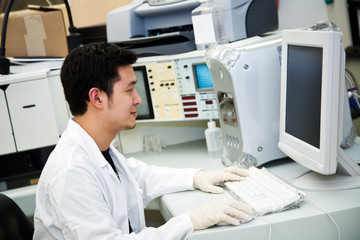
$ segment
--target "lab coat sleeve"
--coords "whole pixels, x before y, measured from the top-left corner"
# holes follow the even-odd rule
[[[127,159],[129,167],[143,192],[143,196],[144,206],[146,206],[150,201],[159,196],[169,193],[188,190],[194,190],[193,185],[193,180],[196,173],[199,169],[189,168],[183,168],[181,169],[165,167],[155,166],[150,166],[143,162],[133,158]]]
[[[190,234],[194,231],[193,225],[189,217],[186,213],[184,213],[176,217],[171,218],[170,220],[163,225],[157,228],[149,227],[137,234],[135,239],[148,239],[169,240],[183,240],[187,239]],[[134,235],[136,234],[131,234]]]
[[[140,232],[128,234],[121,231],[116,225],[108,208],[103,196],[97,186],[96,182],[89,182],[89,175],[81,169],[75,169],[70,172],[75,174],[70,174],[64,179],[67,190],[63,192],[63,194],[60,200],[52,194],[60,189],[55,189],[55,191],[50,193],[50,200],[55,209],[55,215],[59,221],[62,232],[65,239],[100,239],[135,240],[153,239],[166,240],[185,240],[190,233],[194,230],[193,225],[187,214],[183,214],[173,218],[159,228],[146,228]],[[124,224],[128,225],[128,219],[123,219]],[[86,188],[86,194],[84,194],[84,188]]]

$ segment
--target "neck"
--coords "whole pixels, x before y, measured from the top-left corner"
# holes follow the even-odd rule
[[[85,115],[75,117],[74,120],[77,123],[84,129],[95,142],[100,150],[100,151],[104,151],[108,149],[112,141],[116,136],[116,133],[111,132],[106,128],[107,124],[102,124],[104,123],[100,118],[88,117],[85,113]]]

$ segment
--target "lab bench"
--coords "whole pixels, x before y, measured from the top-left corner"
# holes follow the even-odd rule
[[[290,209],[282,212],[269,214],[261,217],[256,217],[250,222],[237,226],[219,225],[203,230],[195,231],[189,236],[189,240],[212,240],[225,239],[229,240],[264,239],[285,240],[310,239],[328,239],[356,240],[360,239],[360,189],[338,191],[316,192],[305,191],[306,195],[299,208]],[[209,170],[215,170],[223,167],[220,158],[210,158],[207,153],[205,141],[199,140],[180,144],[168,146],[159,153],[152,153],[140,152],[126,155],[126,157],[134,157],[151,165],[157,165],[180,168],[187,167]],[[231,197],[225,190],[223,194],[211,194],[195,190],[168,194],[158,198],[147,208],[152,209],[159,209],[166,220],[183,213],[187,210],[193,210],[216,198]],[[308,170],[290,159],[284,159],[266,164],[265,167],[272,172],[285,180],[289,180],[298,177]],[[29,217],[33,214],[35,207],[35,199],[36,185],[2,192],[14,199]],[[335,223],[330,218],[327,213],[332,217]]]
[[[220,225],[204,230],[196,231],[190,235],[189,240],[212,240],[225,239],[229,240],[264,239],[284,240],[293,239],[291,240],[304,239],[308,240],[315,239],[325,239],[330,240],[334,239],[351,240],[356,240],[360,239],[360,189],[351,189],[353,190],[331,191],[305,191],[306,195],[305,199],[301,202],[299,208],[289,209],[285,211],[277,213],[273,213],[260,217],[256,217],[250,222],[236,226]],[[202,140],[169,146],[159,153],[151,153],[139,152],[128,156],[134,157],[143,161],[151,165],[157,165],[180,168],[185,167],[197,168],[207,170],[214,170],[223,167],[220,158],[210,158],[207,153],[205,141]],[[225,190],[223,194],[209,194],[197,190],[174,193],[165,195],[157,199],[158,206],[162,214],[166,220],[183,213],[187,210],[193,210],[216,198],[231,197]],[[263,165],[269,170],[284,180],[289,180],[297,177],[309,171],[297,163],[289,159],[283,159]],[[327,214],[330,214],[335,223],[331,219]]]

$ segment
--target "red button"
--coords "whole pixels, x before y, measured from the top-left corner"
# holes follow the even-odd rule
[[[184,108],[184,112],[189,112],[198,111],[198,109],[196,108]]]
[[[183,106],[189,106],[196,105],[196,102],[183,102]]]
[[[195,96],[182,96],[182,100],[191,100],[195,99]]]
[[[199,117],[198,116],[198,114],[185,114],[185,118]]]

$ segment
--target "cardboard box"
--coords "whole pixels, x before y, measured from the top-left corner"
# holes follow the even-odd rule
[[[26,10],[16,11],[10,13],[8,22],[5,46],[6,51],[5,55],[9,57],[42,57],[46,56],[51,57],[64,57],[68,54],[65,25],[61,10],[56,10],[52,9],[46,10],[45,9],[39,10],[28,9]],[[3,14],[0,19],[1,25],[2,27]]]

